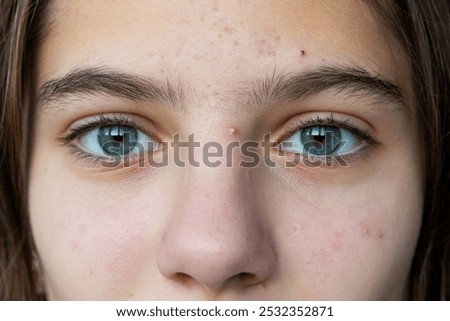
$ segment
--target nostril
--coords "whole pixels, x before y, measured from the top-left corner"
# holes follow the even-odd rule
[[[174,280],[183,284],[185,284],[189,283],[192,279],[192,277],[186,273],[178,272],[173,275],[173,280]]]
[[[239,284],[245,287],[253,285],[258,283],[261,280],[254,273],[246,272],[241,272],[228,279],[226,283],[230,284],[229,285],[233,284],[235,285]]]
[[[256,275],[252,273],[247,272],[243,272],[236,275],[236,277],[240,279],[242,281],[247,280],[245,281],[250,281],[254,279],[255,279]]]

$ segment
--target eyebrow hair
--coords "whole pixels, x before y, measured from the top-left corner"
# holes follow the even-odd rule
[[[349,96],[359,96],[363,97],[367,95],[381,103],[393,103],[404,104],[404,100],[401,92],[400,86],[394,82],[386,79],[379,74],[374,75],[362,68],[354,66],[322,66],[322,67],[292,75],[289,74],[281,75],[275,71],[270,75],[265,78],[251,82],[251,89],[242,91],[243,95],[247,96],[250,104],[261,105],[270,105],[281,101],[301,99],[330,89],[338,92],[344,92]]]
[[[404,105],[400,87],[395,83],[378,74],[374,75],[362,68],[353,66],[324,66],[295,74],[279,74],[275,71],[267,77],[250,82],[245,89],[232,91],[236,99],[244,99],[246,105],[260,106],[273,104],[282,101],[287,101],[301,99],[331,89],[337,92],[344,92],[351,96],[368,96],[382,103],[396,103]],[[50,102],[63,100],[65,96],[77,96],[103,94],[120,97],[133,101],[150,101],[176,107],[181,107],[184,100],[183,88],[180,83],[176,85],[167,80],[165,82],[142,76],[114,70],[104,67],[90,67],[76,69],[61,77],[48,81],[41,87],[38,97],[38,106],[43,106]],[[405,110],[403,105],[401,110]]]
[[[181,86],[175,86],[169,81],[164,82],[141,76],[118,71],[103,67],[88,67],[75,69],[62,77],[51,80],[47,82],[41,87],[38,97],[38,106],[44,105],[50,102],[59,100],[68,95],[81,96],[86,95],[105,94],[119,97],[134,101],[150,101],[167,104],[173,106],[179,106],[183,100],[183,94],[181,90]]]

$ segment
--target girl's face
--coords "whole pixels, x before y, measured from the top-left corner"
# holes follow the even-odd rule
[[[407,58],[401,46],[389,36],[365,2],[353,1],[194,1],[56,1],[49,9],[48,32],[37,54],[37,100],[29,204],[33,230],[49,299],[176,299],[285,300],[398,299],[402,298],[420,227],[423,198],[421,144],[416,112],[411,92],[411,76]],[[269,132],[272,145],[263,143]]]

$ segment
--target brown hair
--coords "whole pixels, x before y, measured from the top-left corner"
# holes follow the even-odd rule
[[[425,133],[425,143],[426,189],[422,228],[410,273],[408,298],[419,300],[446,300],[450,298],[450,224],[448,214],[450,195],[449,177],[450,159],[450,101],[449,97],[450,79],[450,43],[448,39],[450,32],[450,19],[449,6],[446,0],[425,1],[405,0],[394,1],[374,0],[369,2],[379,16],[381,23],[386,25],[402,42],[410,58],[410,64],[413,71],[416,99]],[[33,262],[34,244],[27,211],[27,165],[29,150],[26,137],[31,134],[30,119],[31,112],[29,100],[33,78],[32,67],[33,48],[41,36],[44,7],[47,1],[31,0],[0,0],[0,164],[1,168],[0,189],[0,300],[36,300],[44,298],[39,289],[38,275]]]

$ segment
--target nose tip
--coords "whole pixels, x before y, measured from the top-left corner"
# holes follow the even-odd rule
[[[202,245],[192,240],[174,244],[174,240],[166,240],[165,245],[161,250],[158,263],[160,270],[164,277],[173,281],[189,286],[194,286],[198,284],[207,289],[216,292],[230,287],[241,288],[245,288],[259,283],[269,278],[273,268],[273,263],[275,259],[271,248],[267,242],[255,242],[256,247],[249,244],[231,244],[226,248],[221,249],[213,245],[211,240]],[[229,244],[229,241],[220,240],[222,244]]]

